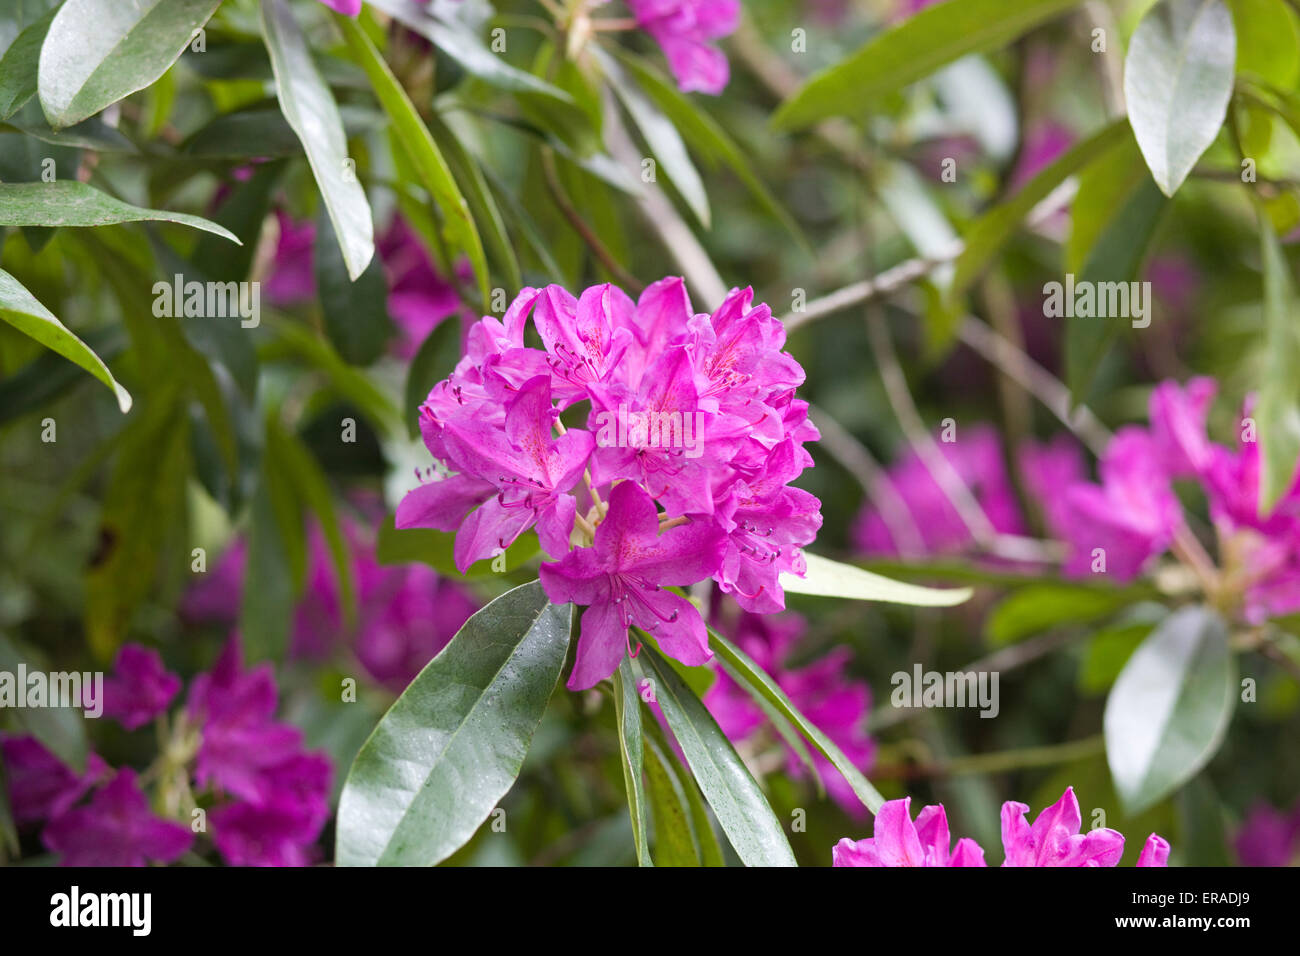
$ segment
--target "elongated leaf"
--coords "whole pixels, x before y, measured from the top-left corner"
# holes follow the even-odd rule
[[[82,710],[73,707],[27,707],[0,710],[0,718],[11,717],[19,730],[36,737],[47,749],[64,763],[79,773],[84,772],[89,749]],[[19,664],[24,663],[31,670],[48,671],[47,661],[37,656],[38,652],[17,646],[0,634],[0,671],[16,674]]]
[[[314,64],[304,36],[286,0],[261,0],[261,12],[264,36],[275,76],[277,95],[285,117],[302,143],[336,234],[349,277],[354,281],[362,274],[374,255],[373,223],[370,208],[349,156],[342,121],[333,96]]]
[[[187,153],[200,158],[239,159],[296,156],[304,154],[302,142],[286,120],[278,105],[273,102],[270,107],[259,105],[218,116],[187,139],[182,148]],[[337,110],[342,120],[345,137],[359,136],[379,128],[384,122],[384,116],[372,108],[345,103]]]
[[[218,235],[238,244],[239,239],[223,227],[201,217],[180,213],[137,207],[116,199],[87,184],[73,180],[58,180],[54,182],[0,183],[0,226],[91,227],[143,221],[162,221],[178,223]]]
[[[1218,750],[1232,714],[1237,691],[1235,667],[1228,645],[1225,625],[1214,611],[1201,607],[1187,607],[1169,616],[1134,653],[1116,682],[1107,701],[1104,718],[1107,757],[1116,790],[1129,814],[1136,814],[1167,796],[1198,772]]]
[[[681,782],[674,771],[669,757],[662,753],[654,742],[647,741],[645,752],[646,789],[654,822],[654,865],[665,867],[695,867],[702,863],[692,834],[690,810]]]
[[[983,214],[971,227],[965,237],[965,248],[955,264],[955,270],[948,294],[954,302],[968,289],[1034,207],[1070,176],[1123,142],[1128,136],[1128,126],[1122,119],[1111,123],[1087,139],[1077,144],[1041,171],[1012,197]]]
[[[662,166],[671,182],[698,220],[706,229],[710,227],[710,209],[706,190],[675,125],[631,78],[618,61],[596,48],[595,52],[607,78],[652,152]]]
[[[712,716],[676,673],[654,649],[646,646],[636,661],[638,677],[648,670],[655,678],[655,695],[665,717],[704,795],[741,860],[748,866],[795,866],[794,856],[780,823],[757,784]]]
[[[339,15],[334,20],[340,25],[354,59],[362,67],[423,185],[442,211],[444,237],[451,250],[462,253],[468,258],[478,280],[484,313],[489,307],[488,271],[483,246],[468,206],[442,154],[406,93],[361,27],[350,18]]]
[[[1085,624],[1115,613],[1135,600],[1135,594],[1120,589],[1091,587],[1061,583],[1043,582],[1021,588],[999,602],[986,619],[986,632],[994,644],[1008,644],[1060,625]]]
[[[1223,123],[1233,85],[1236,43],[1232,17],[1222,0],[1161,0],[1142,18],[1131,40],[1125,63],[1124,92],[1131,124],[1143,155],[1160,190],[1171,197],[1216,136]]]
[[[965,54],[997,48],[1075,5],[1079,0],[950,0],[930,6],[869,41],[864,47],[840,62],[818,73],[784,103],[773,118],[776,127],[790,129],[806,126],[829,116],[860,113],[871,100],[922,78]]]
[[[937,589],[899,582],[864,570],[855,566],[833,561],[804,551],[807,568],[804,577],[785,572],[779,577],[782,588],[789,593],[860,600],[870,600],[917,606],[938,607],[954,606],[968,600],[972,593],[969,588]]]
[[[865,806],[875,814],[885,800],[861,772],[830,738],[802,714],[776,682],[745,652],[726,638],[710,629],[709,634],[710,647],[740,675],[752,688],[766,699],[800,731],[809,741],[842,775]]]
[[[387,14],[408,28],[425,37],[469,73],[498,88],[512,91],[538,93],[567,103],[572,101],[568,94],[528,72],[512,67],[498,54],[493,52],[465,24],[449,22],[435,17],[417,0],[369,0],[369,5]]]
[[[38,89],[41,104],[51,125],[56,128],[73,125],[127,96],[154,83],[176,60],[221,3],[216,0],[66,0],[51,24],[40,51]]]
[[[314,247],[313,265],[323,324],[326,333],[341,358],[352,365],[369,366],[385,354],[389,343],[397,330],[387,308],[388,284],[382,264],[375,257],[355,281],[347,281],[340,248],[326,221],[318,222]]]
[[[551,604],[538,581],[508,591],[470,618],[446,648],[425,667],[384,716],[354,761],[340,798],[336,860],[341,865],[433,865],[446,858],[472,836],[516,779],[533,735],[560,676],[569,641],[572,609]]]
[[[625,658],[614,675],[614,700],[622,769],[639,865],[651,866],[647,836],[646,816],[647,804],[643,774],[645,764],[639,695],[629,660]]]
[[[1261,463],[1259,509],[1260,516],[1267,516],[1292,484],[1300,454],[1300,377],[1295,373],[1300,366],[1300,335],[1297,331],[1297,300],[1290,272],[1280,244],[1266,215],[1261,214],[1259,222],[1264,280],[1264,312],[1267,341],[1265,373],[1255,411]]]
[[[763,208],[781,223],[810,258],[814,256],[807,237],[786,208],[782,206],[752,168],[749,158],[714,119],[645,60],[619,46],[613,50],[620,60],[635,77],[644,92],[650,96],[673,123],[683,139],[711,162],[722,163],[736,174]]]
[[[106,365],[82,340],[69,330],[24,287],[6,272],[0,269],[0,318],[20,331],[89,372],[112,390],[123,413],[128,412],[132,405],[132,397],[114,378]]]
[[[36,94],[38,69],[41,46],[48,32],[57,9],[52,9],[38,20],[27,26],[18,36],[0,59],[0,119],[8,119]]]
[[[425,338],[410,363],[405,386],[403,414],[412,438],[419,437],[419,409],[435,385],[450,376],[461,356],[461,322],[454,317],[447,317]]]

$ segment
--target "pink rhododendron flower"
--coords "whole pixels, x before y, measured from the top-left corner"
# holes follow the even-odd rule
[[[50,822],[41,835],[48,849],[59,855],[60,864],[66,866],[118,867],[139,867],[151,862],[172,863],[188,850],[193,841],[193,834],[187,826],[155,816],[144,794],[138,787],[134,770],[122,769],[107,785],[96,791],[87,805],[68,810]]]
[[[685,92],[696,91],[717,95],[725,89],[729,79],[729,66],[725,56],[711,41],[727,36],[736,30],[740,9],[739,0],[626,0],[639,26],[652,36],[663,50],[678,86]]]
[[[869,773],[875,757],[875,743],[865,729],[872,700],[866,683],[849,679],[844,673],[852,652],[842,647],[799,669],[786,664],[806,627],[802,617],[792,614],[762,616],[742,611],[731,602],[716,601],[712,624],[724,632],[778,684],[800,711],[832,740],[858,769]],[[766,716],[746,690],[739,685],[723,670],[703,700],[728,738],[738,744],[753,736],[766,722]],[[867,812],[847,781],[820,753],[813,751],[811,757],[830,796],[849,814],[863,815]],[[787,772],[796,778],[805,775],[805,765],[791,748],[787,758]]]
[[[328,7],[341,14],[349,16],[356,16],[360,13],[362,6],[362,0],[319,0]]]
[[[713,314],[694,314],[681,278],[667,278],[649,286],[635,303],[613,284],[590,287],[577,298],[558,286],[523,290],[500,319],[487,316],[468,329],[465,354],[450,377],[433,388],[421,409],[421,432],[431,455],[452,473],[416,486],[397,507],[396,525],[457,531],[453,555],[459,569],[501,553],[531,527],[555,563],[542,565],[541,580],[552,600],[589,605],[571,687],[587,687],[613,672],[626,646],[628,626],[653,627],[669,653],[699,664],[707,655],[698,611],[661,587],[691,585],[711,577],[746,610],[765,613],[785,608],[780,573],[804,573],[800,548],[812,541],[822,521],[818,499],[789,485],[812,461],[803,444],[818,437],[794,391],[804,378],[801,367],[783,351],[785,331],[766,305],[754,305],[751,289],[733,290]],[[565,426],[558,416],[587,401],[586,429]],[[530,315],[544,348],[525,346],[525,328]]]
[[[844,838],[833,848],[832,857],[834,867],[986,867],[983,850],[970,838],[962,838],[952,847],[945,810],[941,804],[923,807],[913,823],[910,813],[911,797],[885,802],[877,813],[873,825],[873,836],[856,842]]]
[[[1013,487],[1004,467],[1000,443],[995,431],[985,424],[966,428],[956,442],[940,442],[938,447],[985,512],[994,528],[1000,533],[1021,534],[1024,529]],[[903,501],[926,554],[943,554],[962,550],[974,543],[969,528],[918,454],[910,450],[889,471],[889,480],[899,498]],[[861,554],[890,555],[899,554],[901,542],[896,541],[884,516],[873,506],[867,505],[857,519],[853,531],[854,542]]]
[[[179,676],[167,671],[158,652],[133,644],[126,644],[119,652],[113,673],[105,679],[103,690],[103,715],[117,720],[127,730],[137,729],[167,710],[182,685]]]
[[[1041,812],[1031,825],[1026,818],[1030,807],[1012,800],[1002,806],[1002,839],[1005,856],[1002,866],[1013,867],[1029,866],[1108,867],[1117,865],[1123,853],[1125,838],[1114,830],[1099,828],[1080,835],[1081,815],[1073,789],[1068,787],[1058,802]],[[949,856],[949,833],[943,805],[924,807],[913,824],[909,814],[910,798],[885,802],[875,818],[873,837],[861,841],[841,840],[833,850],[833,866],[985,866],[983,850],[970,839],[959,840]],[[1168,842],[1152,833],[1141,849],[1137,867],[1166,867],[1170,849]]]
[[[1173,478],[1195,477],[1205,473],[1213,459],[1213,447],[1206,434],[1206,422],[1209,409],[1217,390],[1217,385],[1212,378],[1194,378],[1184,387],[1173,381],[1164,382],[1153,390],[1149,404],[1149,415],[1153,441],[1165,471]]]
[[[77,803],[89,790],[109,774],[111,768],[94,752],[88,754],[86,772],[77,774],[51,752],[34,736],[18,736],[2,735],[0,739],[0,751],[7,779],[11,811],[15,824],[20,827],[57,817]]]
[[[315,224],[309,220],[298,222],[282,210],[276,210],[278,233],[273,265],[265,281],[267,299],[277,306],[287,307],[310,301],[315,295],[316,287],[314,269]]]
[[[585,605],[575,665],[567,686],[572,690],[586,689],[613,674],[628,649],[628,629],[632,624],[652,633],[665,653],[688,665],[701,665],[711,656],[706,629],[698,610],[689,601],[664,586],[688,586],[706,578],[717,567],[723,548],[723,534],[714,524],[692,523],[659,534],[658,512],[648,493],[628,480],[615,486],[609,501],[609,515],[596,531],[593,548],[574,549],[559,561],[541,565],[541,580],[553,602]]]
[[[1245,866],[1274,867],[1291,865],[1300,855],[1300,808],[1285,814],[1264,803],[1258,803],[1253,807],[1244,820],[1234,839],[1234,845],[1239,862]]]

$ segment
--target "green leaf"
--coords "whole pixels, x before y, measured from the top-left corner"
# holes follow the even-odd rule
[[[636,661],[638,679],[648,671],[655,677],[654,693],[669,726],[682,750],[700,788],[741,860],[748,866],[795,866],[795,859],[782,827],[752,776],[708,710],[660,655],[651,647],[645,646]]]
[[[239,159],[298,156],[303,154],[303,145],[276,103],[269,107],[260,105],[220,115],[191,135],[180,147],[185,154],[206,159]],[[363,135],[380,127],[384,122],[383,114],[369,107],[344,103],[338,110],[346,138]]]
[[[132,397],[114,378],[107,366],[82,340],[69,330],[16,280],[0,269],[0,319],[92,374],[113,391],[121,411],[125,414],[132,406]]]
[[[437,204],[443,215],[443,235],[450,249],[466,255],[477,278],[484,312],[489,310],[488,272],[483,246],[466,201],[459,189],[446,161],[408,96],[369,38],[357,23],[350,18],[337,14],[334,21],[340,25],[354,59],[363,69],[424,187]]]
[[[351,365],[369,366],[386,353],[389,342],[397,330],[387,308],[388,285],[382,264],[377,257],[372,259],[360,276],[348,282],[340,248],[323,215],[316,231],[313,261],[317,293],[321,306],[323,327],[339,356]]]
[[[478,561],[462,576],[453,560],[454,533],[425,528],[395,529],[394,516],[390,515],[379,528],[376,549],[376,558],[380,564],[393,565],[420,562],[427,564],[444,576],[459,578],[474,578],[515,571],[535,558],[541,551],[535,531],[524,532],[504,553],[506,564],[503,573],[492,570],[493,561]]]
[[[1128,282],[1136,279],[1154,236],[1170,203],[1150,179],[1142,175],[1137,186],[1098,235],[1085,262],[1080,280],[1096,285],[1103,282]],[[1132,324],[1126,317],[1084,317],[1075,315],[1066,318],[1066,379],[1075,403],[1085,402],[1099,366],[1122,329]],[[1078,209],[1083,193],[1074,204]]]
[[[1229,0],[1236,37],[1236,71],[1284,90],[1293,89],[1300,78],[1300,24],[1294,11],[1284,0]]]
[[[283,113],[302,144],[335,231],[350,278],[356,281],[374,256],[373,224],[369,205],[350,158],[341,117],[333,96],[314,64],[304,36],[286,0],[260,0],[263,32],[275,76],[277,94]]]
[[[1300,379],[1295,372],[1300,366],[1300,334],[1295,326],[1299,304],[1296,297],[1290,271],[1281,246],[1266,215],[1261,213],[1259,220],[1264,289],[1263,305],[1266,334],[1265,369],[1257,406],[1254,411],[1261,462],[1259,514],[1267,517],[1292,484],[1300,457]]]
[[[1106,703],[1104,722],[1107,757],[1116,790],[1128,814],[1137,814],[1167,796],[1196,774],[1217,751],[1227,730],[1236,697],[1236,670],[1228,645],[1226,627],[1216,613],[1204,607],[1186,607],[1170,615],[1134,653],[1117,680]]]
[[[251,499],[245,580],[257,585],[243,588],[238,627],[249,660],[280,660],[286,647],[298,593],[293,580],[288,546],[284,539],[272,492],[264,473],[273,463],[264,455],[262,479]]]
[[[152,84],[172,65],[190,43],[196,30],[203,26],[221,3],[217,0],[66,0],[51,25],[40,51],[38,92],[45,114],[54,128],[72,126],[128,95]]]
[[[137,207],[118,200],[84,183],[73,180],[57,180],[53,182],[0,183],[0,226],[91,227],[143,221],[165,221],[185,225],[221,236],[238,244],[238,238],[219,225],[203,218],[186,214]]]
[[[764,210],[778,220],[810,258],[815,257],[807,237],[786,208],[780,204],[752,168],[749,158],[714,119],[645,60],[620,47],[614,47],[614,53],[635,76],[643,91],[649,95],[673,123],[682,137],[698,152],[713,162],[719,162],[731,169],[748,189]]]
[[[369,0],[370,6],[387,14],[410,29],[426,38],[470,74],[500,89],[517,92],[538,93],[566,103],[573,102],[568,94],[534,75],[511,66],[499,55],[493,52],[464,24],[440,19],[431,14],[427,6],[415,0]]]
[[[1125,61],[1124,90],[1130,121],[1143,155],[1157,185],[1166,196],[1172,196],[1217,135],[1223,123],[1233,86],[1236,41],[1232,18],[1222,0],[1161,0],[1144,16],[1133,34]]]
[[[860,115],[874,99],[920,79],[964,55],[1000,47],[1077,4],[1079,0],[965,0],[950,0],[930,6],[877,36],[852,55],[815,75],[780,106],[772,121],[778,128],[791,129],[807,126],[833,115]]]
[[[383,717],[353,762],[339,802],[336,859],[339,865],[434,865],[447,857],[471,837],[516,779],[533,735],[560,676],[568,646],[572,607],[551,605],[538,581],[508,591],[471,617],[447,647],[424,668]]]
[[[654,865],[664,867],[696,867],[702,865],[692,832],[690,811],[682,785],[669,762],[671,758],[662,753],[653,741],[647,741],[645,765],[646,787],[654,823]]]
[[[830,738],[800,712],[780,686],[751,658],[741,649],[723,636],[709,629],[709,646],[744,679],[750,687],[764,698],[798,729],[812,744],[842,775],[865,806],[874,814],[885,800],[861,772]]]
[[[58,8],[51,10],[23,30],[0,58],[0,119],[7,119],[27,103],[37,93],[37,73],[41,47]]]
[[[639,695],[629,660],[625,657],[613,677],[615,712],[619,741],[621,763],[639,866],[652,866],[647,840],[646,814],[647,804],[643,778],[644,752]]]
[[[437,383],[449,377],[461,357],[462,324],[455,316],[449,316],[438,324],[419,347],[409,366],[405,385],[403,413],[412,439],[420,436],[419,409]]]
[[[1030,584],[1010,594],[996,605],[986,619],[985,630],[993,644],[1010,644],[1058,626],[1087,624],[1115,613],[1135,600],[1134,593],[1118,589],[1052,582]]]
[[[807,568],[805,575],[801,577],[791,573],[781,573],[780,585],[788,593],[859,600],[868,600],[927,607],[945,607],[957,605],[969,599],[972,593],[969,588],[937,589],[899,582],[864,570],[858,567],[838,562],[804,551]]]
[[[1011,198],[986,212],[974,222],[964,237],[965,247],[956,262],[948,294],[950,301],[955,304],[1009,239],[1033,208],[1070,176],[1113,149],[1128,138],[1128,125],[1122,120],[1117,120],[1074,146],[1035,176]]]
[[[617,60],[595,47],[593,51],[609,82],[652,152],[662,166],[669,179],[697,219],[706,229],[710,227],[710,209],[706,190],[674,122],[660,110],[656,104],[630,77]]]

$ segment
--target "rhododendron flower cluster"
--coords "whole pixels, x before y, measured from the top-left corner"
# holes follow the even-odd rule
[[[213,846],[232,865],[306,865],[329,813],[331,762],[321,753],[304,751],[302,731],[274,719],[278,693],[269,663],[247,671],[242,667],[237,639],[231,640],[210,672],[197,676],[191,686],[187,706],[176,716],[162,753],[146,775],[167,791],[161,800],[184,821],[158,816],[141,786],[141,779],[131,767],[115,771],[98,755],[90,753],[84,773],[74,772],[33,737],[3,737],[0,744],[7,773],[14,820],[19,827],[42,824],[41,839],[63,866],[141,866],[151,862],[174,862],[195,844],[188,811],[195,806],[204,808]],[[158,652],[126,644],[105,684],[105,715],[131,730],[165,716],[182,683],[178,676],[165,670]]]
[[[872,696],[866,683],[850,679],[845,672],[853,653],[846,647],[839,648],[798,669],[789,664],[807,625],[802,617],[789,612],[765,617],[741,611],[729,599],[715,602],[711,623],[717,631],[725,633],[777,683],[797,709],[825,734],[859,770],[868,774],[875,760],[875,743],[866,730]],[[747,690],[719,668],[718,678],[702,699],[728,738],[739,746],[758,739],[768,718]],[[867,811],[843,776],[820,752],[812,751],[811,758],[828,794],[847,812],[857,817]],[[787,745],[786,771],[795,778],[805,775],[805,766],[799,754]]]
[[[711,41],[725,37],[735,31],[740,13],[740,0],[627,0],[627,4],[639,24],[662,48],[679,87],[685,92],[696,91],[717,95],[725,89],[729,80],[729,67],[726,57]]]
[[[410,492],[397,507],[396,526],[456,531],[454,558],[459,569],[499,554],[532,528],[552,561],[541,564],[540,579],[552,601],[586,606],[570,689],[586,689],[611,674],[625,654],[632,625],[653,633],[663,651],[691,666],[709,658],[704,622],[693,604],[672,590],[712,578],[746,610],[765,614],[785,608],[780,573],[804,573],[800,547],[812,541],[821,523],[819,500],[789,484],[813,461],[803,444],[818,437],[795,393],[805,374],[783,350],[784,330],[766,305],[754,304],[751,289],[733,290],[712,315],[694,313],[681,278],[666,278],[649,286],[636,302],[610,283],[589,288],[576,298],[560,286],[523,290],[500,319],[486,316],[468,330],[467,351],[449,378],[433,387],[421,409],[421,428],[427,449],[451,474],[433,476]],[[526,344],[529,316],[543,347]]]
[[[873,822],[873,836],[857,842],[844,838],[832,850],[834,867],[986,867],[983,848],[967,837],[952,845],[945,809],[941,804],[922,808],[913,821],[910,812],[910,798],[884,802]],[[1009,800],[1002,807],[1002,839],[1005,856],[1003,867],[1116,867],[1124,851],[1125,838],[1116,831],[1100,827],[1080,834],[1082,820],[1079,805],[1072,788],[1067,788],[1060,799],[1038,815],[1031,825],[1026,818],[1029,806]],[[1153,833],[1143,846],[1136,865],[1140,867],[1166,867],[1170,848],[1166,840]]]

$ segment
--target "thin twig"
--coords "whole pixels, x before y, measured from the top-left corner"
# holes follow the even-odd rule
[[[946,777],[959,775],[990,774],[1028,768],[1058,765],[1092,757],[1104,752],[1104,737],[1099,735],[1061,744],[951,758],[939,763],[924,765],[901,765],[877,767],[872,774],[873,779],[912,779],[924,777]]]

